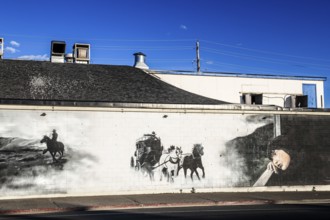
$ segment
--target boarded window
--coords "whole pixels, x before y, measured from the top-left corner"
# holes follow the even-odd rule
[[[78,51],[78,58],[87,58],[87,48],[79,48]]]

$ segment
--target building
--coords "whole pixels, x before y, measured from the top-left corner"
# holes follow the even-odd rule
[[[0,60],[0,198],[21,198],[45,196],[67,196],[151,193],[169,193],[190,192],[193,187],[197,192],[232,191],[293,191],[330,190],[330,148],[330,112],[326,109],[298,108],[282,108],[275,105],[253,105],[228,102],[192,93],[159,79],[159,75],[129,66],[97,65],[87,63],[89,51],[84,45],[78,46],[78,57],[73,53],[69,58],[74,61],[66,62],[64,41],[53,41],[53,62],[43,61]],[[198,171],[186,176],[183,171],[186,165],[182,163],[183,169],[179,169],[180,161],[191,154],[193,159],[200,159]],[[279,169],[278,174],[268,169],[268,165],[275,166],[274,157],[276,150],[287,156],[273,169]],[[155,138],[158,152],[159,160],[152,159],[151,148],[147,151],[149,138]],[[280,138],[282,149],[270,149],[269,146]],[[79,63],[75,58],[82,58]]]
[[[255,74],[232,73],[220,72],[202,72],[178,71],[157,71],[150,69],[143,68],[147,72],[156,76],[163,81],[180,88],[193,93],[231,103],[265,105],[274,105],[287,108],[324,108],[324,81],[326,81],[326,77],[294,76],[275,75]],[[135,61],[134,67],[146,66],[144,57],[147,55],[141,53],[135,53],[136,59],[140,62]]]
[[[281,107],[294,108],[298,107],[319,108],[324,108],[324,82],[327,78],[325,77],[291,76],[268,75],[254,74],[226,73],[222,73],[204,72],[200,74],[192,72],[157,71],[152,73],[154,74],[164,81],[187,91],[208,97],[234,103],[264,105],[276,105]]]

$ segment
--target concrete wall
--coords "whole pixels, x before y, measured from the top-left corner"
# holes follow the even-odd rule
[[[58,195],[84,195],[177,192],[190,190],[194,188],[198,191],[207,191],[224,190],[235,191],[245,187],[246,190],[270,190],[274,187],[290,187],[294,189],[309,186],[322,186],[329,190],[330,178],[329,174],[330,114],[277,112],[255,111],[238,111],[209,109],[161,108],[86,108],[9,106],[0,110],[0,197],[14,197]],[[277,169],[277,173],[269,171],[272,160],[271,151],[284,147],[292,160],[286,170]],[[202,178],[202,169],[198,168],[200,180],[194,172],[191,180],[189,169],[185,178],[183,168],[176,177],[178,166],[186,167],[195,145],[203,147],[203,156],[194,155],[195,165],[203,164],[206,178]],[[144,158],[144,166],[140,158],[142,149],[147,147],[148,143],[143,141],[144,134],[150,134],[148,138],[160,138],[161,157],[155,160],[155,154]],[[58,132],[58,141],[64,144],[64,157],[57,153],[54,160],[47,148],[47,144],[39,142],[47,135],[51,137],[53,128]],[[270,148],[270,143],[279,137],[283,137],[274,150]],[[168,169],[170,176],[163,176],[164,167]],[[181,160],[176,164],[178,155]],[[172,178],[170,170],[174,170]],[[49,151],[53,146],[49,145]]]
[[[242,103],[241,96],[245,93],[252,93],[263,94],[263,104],[268,105],[275,105],[283,107],[286,99],[291,95],[303,95],[302,87],[303,84],[316,84],[317,108],[324,108],[324,94],[323,81],[318,81],[295,79],[279,79],[263,78],[239,77],[219,76],[197,75],[171,74],[156,74],[156,76],[168,83],[188,91],[208,97],[233,103]]]

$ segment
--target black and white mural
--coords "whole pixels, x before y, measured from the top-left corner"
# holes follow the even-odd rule
[[[330,121],[326,116],[315,117],[281,116],[268,115],[218,114],[197,113],[192,114],[176,113],[165,113],[132,112],[45,111],[26,110],[0,110],[0,192],[2,196],[18,196],[60,194],[78,195],[83,194],[108,194],[150,191],[159,192],[171,190],[177,191],[181,189],[202,188],[210,189],[226,187],[249,187],[316,184],[329,185],[329,140],[321,128],[328,129]],[[300,125],[308,123],[306,129]]]

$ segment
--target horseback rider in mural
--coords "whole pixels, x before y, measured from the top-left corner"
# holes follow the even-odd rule
[[[64,144],[61,142],[59,142],[57,141],[58,135],[55,129],[54,128],[51,135],[51,138],[46,135],[43,138],[40,142],[41,143],[46,143],[47,147],[43,152],[44,155],[47,152],[49,152],[51,155],[54,161],[58,161],[58,159],[62,158],[62,157],[64,153]],[[58,153],[59,154],[59,158],[56,158],[56,154]]]
[[[57,142],[58,135],[55,129],[53,129],[52,138],[51,138],[54,144],[58,143]]]

